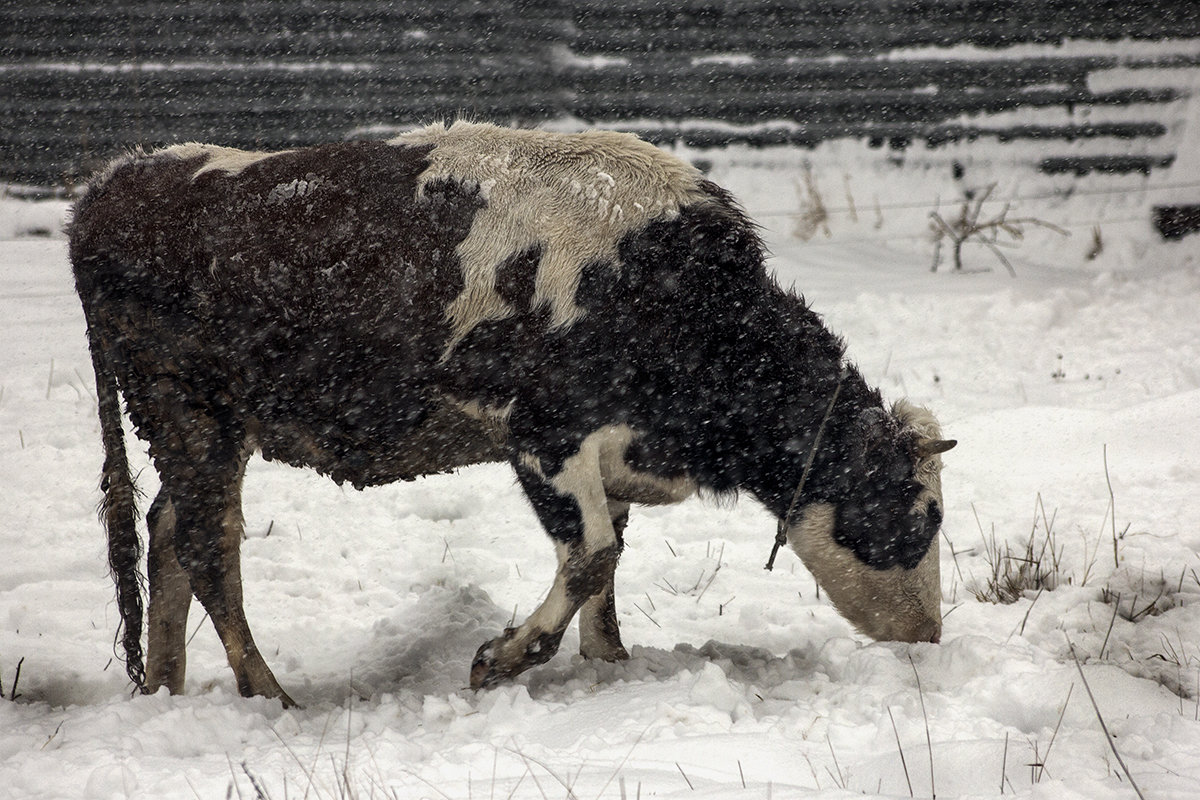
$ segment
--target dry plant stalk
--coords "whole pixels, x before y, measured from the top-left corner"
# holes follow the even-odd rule
[[[816,183],[810,165],[805,165],[802,184],[798,179],[795,183],[800,209],[795,218],[793,235],[804,241],[808,241],[821,231],[827,238],[831,235],[828,223],[828,212]]]
[[[1116,531],[1115,512],[1115,497],[1109,473],[1107,457],[1107,444],[1103,444],[1103,459],[1105,478],[1109,496],[1109,506],[1106,513],[1111,522],[1114,564],[1114,568],[1119,568],[1120,564],[1119,559],[1118,536]]]
[[[930,727],[920,676],[910,653],[908,657],[914,674],[924,723],[930,772],[930,790],[932,800],[936,800],[936,790],[934,760]]]
[[[1115,740],[1109,731],[1096,700],[1085,675],[1080,661],[1073,644],[1068,636],[1064,633],[1071,656],[1074,662],[1106,740],[1110,748],[1130,785],[1133,789],[1139,800],[1145,800],[1145,796],[1141,791],[1116,747]]]
[[[976,197],[963,199],[958,218],[948,222],[938,211],[930,212],[931,225],[935,238],[935,254],[931,271],[936,272],[940,262],[940,248],[943,237],[951,241],[954,272],[962,272],[962,246],[969,241],[974,241],[987,247],[1005,267],[1011,276],[1016,277],[1014,268],[1000,247],[1016,247],[1024,238],[1026,226],[1042,227],[1064,236],[1070,236],[1068,231],[1047,221],[1032,217],[1009,218],[1010,203],[1006,203],[998,214],[989,219],[981,220],[983,206],[996,188],[996,184],[992,183]],[[1007,235],[1012,241],[1001,241],[1001,235]]]
[[[1088,250],[1085,254],[1085,260],[1092,261],[1099,257],[1104,249],[1102,231],[1100,225],[1094,225],[1092,229],[1092,239],[1091,244]]]
[[[843,175],[843,181],[848,212],[851,224],[857,224],[859,220],[856,207],[852,193],[850,183],[850,176],[848,173]]]
[[[896,741],[903,770],[910,798],[915,797],[903,749],[894,718],[890,706],[887,708]]]
[[[20,696],[18,689],[22,666],[25,659],[22,656],[17,663],[14,678],[7,697],[11,702],[17,700]],[[2,683],[0,681],[0,698],[5,698],[5,694]]]

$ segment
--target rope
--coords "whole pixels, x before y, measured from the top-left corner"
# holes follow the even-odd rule
[[[779,522],[775,539],[769,558],[764,567],[767,571],[772,571],[774,562],[778,551],[787,541],[787,533],[790,527],[793,514],[809,475],[827,423],[840,393],[844,381],[847,376],[847,369],[843,366],[836,386],[824,415],[819,425],[799,482],[792,496],[787,512]]]

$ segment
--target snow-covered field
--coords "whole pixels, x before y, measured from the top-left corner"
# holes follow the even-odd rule
[[[834,142],[812,153],[708,153],[714,179],[732,189],[765,228],[779,280],[796,286],[849,342],[853,357],[890,398],[906,395],[935,408],[958,447],[945,457],[944,637],[940,645],[901,645],[866,641],[840,619],[790,552],[765,573],[775,522],[749,498],[730,508],[696,499],[671,508],[635,509],[617,579],[619,617],[632,659],[619,665],[582,661],[573,630],[554,660],[497,689],[475,693],[464,687],[475,647],[533,608],[552,576],[554,555],[506,467],[495,465],[358,493],[295,469],[253,461],[245,485],[248,540],[243,545],[247,608],[260,648],[302,710],[238,696],[217,639],[194,606],[186,696],[132,696],[113,648],[116,614],[95,507],[101,454],[90,365],[62,238],[22,235],[60,226],[65,204],[0,204],[0,798],[605,798],[938,797],[1128,798],[1134,793],[1100,723],[1147,798],[1200,798],[1200,238],[1163,244],[1150,229],[1148,207],[1163,200],[1200,198],[1196,160],[1146,178],[1047,178],[1028,168],[1021,146],[911,153],[900,166],[856,144]],[[1031,223],[1010,257],[1015,278],[981,245],[964,248],[967,275],[950,273],[947,246],[936,275],[928,223],[934,202],[950,221],[964,190],[997,184],[983,216],[1033,217],[1066,229],[1071,237]],[[1011,605],[980,601],[998,547],[1022,556],[1030,537],[1054,588],[1025,590]],[[805,162],[828,219],[815,219]],[[152,497],[154,470],[144,469],[139,484]]]

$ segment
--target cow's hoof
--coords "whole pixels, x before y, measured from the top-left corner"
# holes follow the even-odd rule
[[[521,636],[519,629],[507,628],[501,636],[486,643],[479,648],[473,661],[470,676],[470,687],[476,690],[489,687],[513,677],[533,666],[543,663],[548,660],[556,653],[562,636],[562,632]]]
[[[274,699],[280,701],[284,709],[299,709],[303,707],[295,701],[277,684],[260,689],[245,687],[239,684],[239,693],[244,697],[250,698],[255,697],[262,697],[268,699]]]
[[[485,643],[479,647],[473,661],[470,676],[470,685],[473,690],[477,690],[490,687],[513,676],[522,669],[512,669],[511,652],[513,648],[513,641],[517,633],[517,628],[507,627],[502,635]]]
[[[479,648],[473,661],[470,673],[470,687],[474,690],[479,690],[493,685],[504,677],[497,673],[495,659],[495,640],[484,644]]]
[[[617,662],[629,660],[630,656],[625,647],[619,641],[615,644],[609,643],[604,643],[601,647],[593,644],[589,649],[581,646],[580,655],[588,659],[596,659],[608,662]]]

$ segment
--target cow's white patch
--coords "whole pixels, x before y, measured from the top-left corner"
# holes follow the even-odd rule
[[[544,479],[545,475],[540,458],[532,454],[523,451],[518,457],[520,464],[527,469],[539,477]]]
[[[469,234],[458,247],[465,288],[446,310],[452,329],[445,355],[479,323],[509,317],[515,310],[501,298],[495,287],[497,269],[506,259],[538,246],[542,253],[534,284],[533,307],[549,306],[551,326],[568,326],[582,315],[574,299],[583,266],[591,262],[618,263],[617,246],[622,237],[654,220],[674,216],[683,206],[708,199],[699,186],[700,175],[694,167],[631,135],[604,131],[562,134],[533,130],[514,130],[459,121],[448,127],[441,123],[399,136],[391,142],[398,145],[433,145],[429,166],[420,177],[418,193],[431,181],[446,179],[480,186],[489,204],[476,215]]]
[[[608,504],[610,498],[619,502],[655,505],[676,503],[695,493],[698,485],[688,476],[666,478],[633,470],[626,461],[625,454],[636,433],[627,425],[611,425],[602,427],[585,438],[577,454],[565,460],[561,471],[551,479],[551,484],[561,493],[570,495],[577,500],[584,515],[585,539],[588,543],[587,552],[592,553],[609,544],[612,527]],[[589,531],[604,531],[605,535],[591,534],[597,538],[589,540]]]
[[[615,426],[609,426],[589,435],[583,442],[578,452],[564,461],[561,470],[550,478],[549,483],[561,494],[572,497],[577,503],[581,515],[583,527],[583,553],[589,556],[607,548],[616,548],[615,532],[609,515],[601,465],[606,451],[612,448],[614,437],[619,429]]]
[[[686,476],[665,478],[632,469],[626,460],[625,454],[635,435],[633,430],[627,425],[607,426],[593,434],[589,439],[595,438],[598,446],[601,473],[606,496],[618,501],[648,505],[660,505],[680,502],[696,492],[697,486],[694,480]]]
[[[544,599],[519,628],[521,632],[515,639],[522,643],[521,650],[532,640],[544,633],[561,631],[576,611],[578,602],[570,597],[567,585],[567,566],[570,555],[570,549],[565,543],[555,542],[555,548],[558,566],[552,586]]]
[[[154,153],[173,156],[181,159],[206,158],[205,163],[199,167],[193,175],[193,179],[207,172],[220,171],[236,176],[247,167],[262,160],[286,153],[291,150],[275,151],[249,151],[214,145],[191,142],[165,148]]]
[[[877,640],[917,641],[937,641],[941,635],[940,591],[940,563],[938,542],[935,538],[921,562],[911,570],[895,567],[883,570],[874,569],[860,561],[851,550],[838,544],[833,537],[836,516],[834,505],[819,502],[804,506],[799,521],[788,530],[788,542],[842,615],[863,633]]]

